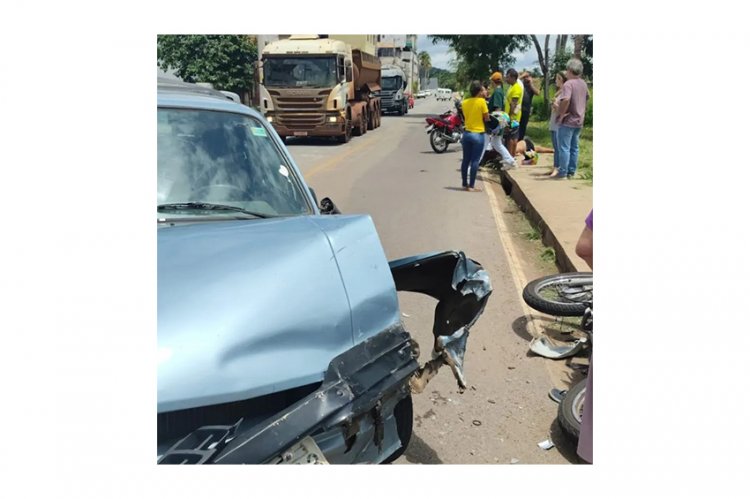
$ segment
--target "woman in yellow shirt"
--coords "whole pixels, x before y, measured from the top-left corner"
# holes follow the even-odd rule
[[[474,192],[482,190],[475,187],[475,183],[478,167],[485,145],[485,122],[489,120],[489,112],[486,100],[488,90],[478,81],[473,81],[470,86],[471,98],[465,99],[462,103],[462,109],[464,116],[465,130],[462,137],[463,158],[461,166],[462,184],[465,190]],[[471,168],[469,176],[469,165]]]

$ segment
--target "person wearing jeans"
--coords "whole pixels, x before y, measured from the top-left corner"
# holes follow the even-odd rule
[[[475,183],[479,162],[484,152],[485,144],[485,122],[489,120],[489,112],[486,100],[487,93],[485,87],[478,81],[473,81],[470,86],[471,98],[463,100],[462,107],[465,123],[465,130],[461,140],[463,151],[463,157],[461,166],[462,186],[466,191],[482,191],[475,187]]]
[[[587,85],[582,79],[583,65],[581,61],[575,58],[568,61],[566,74],[567,78],[560,92],[557,121],[559,127],[557,131],[557,140],[560,152],[559,156],[558,175],[552,178],[563,179],[574,177],[577,167],[580,131],[583,126],[586,106],[589,96]]]
[[[549,175],[553,177],[559,175],[559,167],[560,163],[559,158],[559,146],[557,132],[559,128],[559,124],[557,119],[558,115],[559,99],[563,86],[568,77],[562,72],[558,72],[555,78],[556,91],[553,100],[549,125],[551,135],[552,145],[554,150],[553,165],[553,169]]]
[[[578,155],[579,151],[579,139],[581,128],[577,128],[560,125],[557,132],[557,137],[558,147],[560,151],[559,154],[558,178],[570,178],[574,176],[577,168]]]

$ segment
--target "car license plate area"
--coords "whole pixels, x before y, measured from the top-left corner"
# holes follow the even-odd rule
[[[272,464],[329,464],[323,453],[317,445],[313,438],[308,436],[282,453],[271,461]]]

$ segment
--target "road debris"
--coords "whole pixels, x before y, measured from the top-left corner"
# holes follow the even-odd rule
[[[537,444],[541,449],[545,450],[549,450],[555,446],[555,444],[549,439],[547,439]]]
[[[481,426],[482,424],[483,423],[479,420],[473,420],[472,423],[474,426]]]
[[[515,458],[513,458],[510,460],[510,464],[515,464],[519,463],[519,459]]]

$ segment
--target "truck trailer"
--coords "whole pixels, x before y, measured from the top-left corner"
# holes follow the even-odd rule
[[[303,137],[335,137],[342,143],[349,141],[352,134],[361,135],[380,126],[381,101],[377,94],[381,89],[381,63],[374,54],[368,52],[364,43],[359,47],[341,40],[313,35],[294,35],[287,39],[271,42],[263,48],[260,69],[260,105],[262,112],[283,140],[290,136]]]

